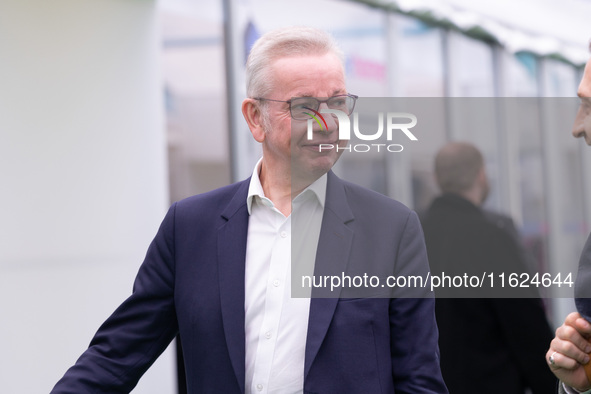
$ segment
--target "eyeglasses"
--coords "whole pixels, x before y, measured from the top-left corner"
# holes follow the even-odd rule
[[[307,120],[313,117],[314,112],[318,111],[320,104],[325,103],[329,109],[339,110],[349,115],[352,113],[358,96],[351,94],[347,94],[345,95],[338,95],[324,99],[320,99],[312,97],[297,97],[286,101],[263,98],[254,98],[255,100],[264,101],[268,101],[288,103],[290,106],[290,111],[292,119],[297,120]]]

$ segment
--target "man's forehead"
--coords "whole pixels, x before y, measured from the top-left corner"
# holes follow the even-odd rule
[[[328,62],[332,64],[337,65],[339,69],[344,70],[343,64],[340,58],[335,54],[331,52],[326,52],[324,53],[296,54],[292,55],[286,55],[278,56],[273,59],[270,64],[271,67],[275,66],[279,63],[283,68],[287,65],[298,65],[304,62],[319,63],[326,63]]]
[[[321,54],[302,55],[286,56],[277,58],[271,63],[272,73],[272,77],[275,82],[274,90],[289,91],[290,97],[329,97],[347,93],[346,88],[344,72],[344,68],[339,58],[334,54],[329,52]]]
[[[312,92],[308,91],[296,91],[293,96],[293,98],[300,97],[312,97],[325,98],[323,97],[319,97]],[[342,88],[338,88],[333,90],[328,97],[329,97],[346,94],[346,90],[343,86]]]

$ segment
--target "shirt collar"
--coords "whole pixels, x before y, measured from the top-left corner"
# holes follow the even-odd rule
[[[253,201],[255,197],[258,197],[260,202],[269,207],[273,207],[274,205],[272,201],[265,196],[259,176],[260,168],[262,161],[262,157],[256,164],[251,177],[247,198],[247,207],[249,215],[251,214]],[[311,196],[315,196],[323,209],[326,198],[327,174],[324,174],[309,186],[297,196],[294,198],[293,202],[298,203],[305,201]]]

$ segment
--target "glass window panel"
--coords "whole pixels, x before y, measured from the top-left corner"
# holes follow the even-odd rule
[[[439,97],[444,95],[444,82],[442,48],[442,33],[440,29],[426,24],[417,19],[401,15],[395,15],[392,19],[395,26],[396,35],[393,39],[396,53],[394,58],[395,64],[390,65],[395,71],[396,86],[399,90],[396,95],[407,97]]]
[[[483,42],[467,37],[455,32],[451,32],[450,36],[451,40],[450,53],[453,70],[449,70],[453,74],[456,86],[453,87],[454,96],[463,97],[489,97],[494,96],[494,79],[492,52],[491,46]]]
[[[511,97],[529,97],[538,95],[538,86],[537,82],[538,74],[538,66],[537,59],[532,53],[521,52],[514,55],[509,55],[505,57],[506,61],[506,79],[505,84],[506,96]]]
[[[207,191],[229,183],[230,177],[225,81],[225,70],[222,15],[221,4],[197,5],[187,1],[174,0],[165,0],[160,4],[161,10],[160,14],[162,30],[162,65],[167,123],[170,195],[171,200],[175,201],[191,195]]]

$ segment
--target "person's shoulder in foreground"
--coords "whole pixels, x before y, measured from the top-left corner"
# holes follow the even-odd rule
[[[591,235],[586,244],[580,259],[578,273],[575,286],[575,302],[579,313],[572,313],[567,316],[563,324],[557,329],[555,337],[552,341],[546,355],[546,361],[553,373],[562,381],[560,389],[570,393],[585,392],[591,392],[591,365],[589,361],[589,353],[591,353],[591,345],[588,341],[591,336],[591,295],[589,291],[591,287]],[[584,138],[587,144],[591,146],[591,58],[586,63],[582,79],[579,85],[577,94],[581,101],[574,123],[572,133],[574,138]],[[591,41],[589,47],[591,52]]]

